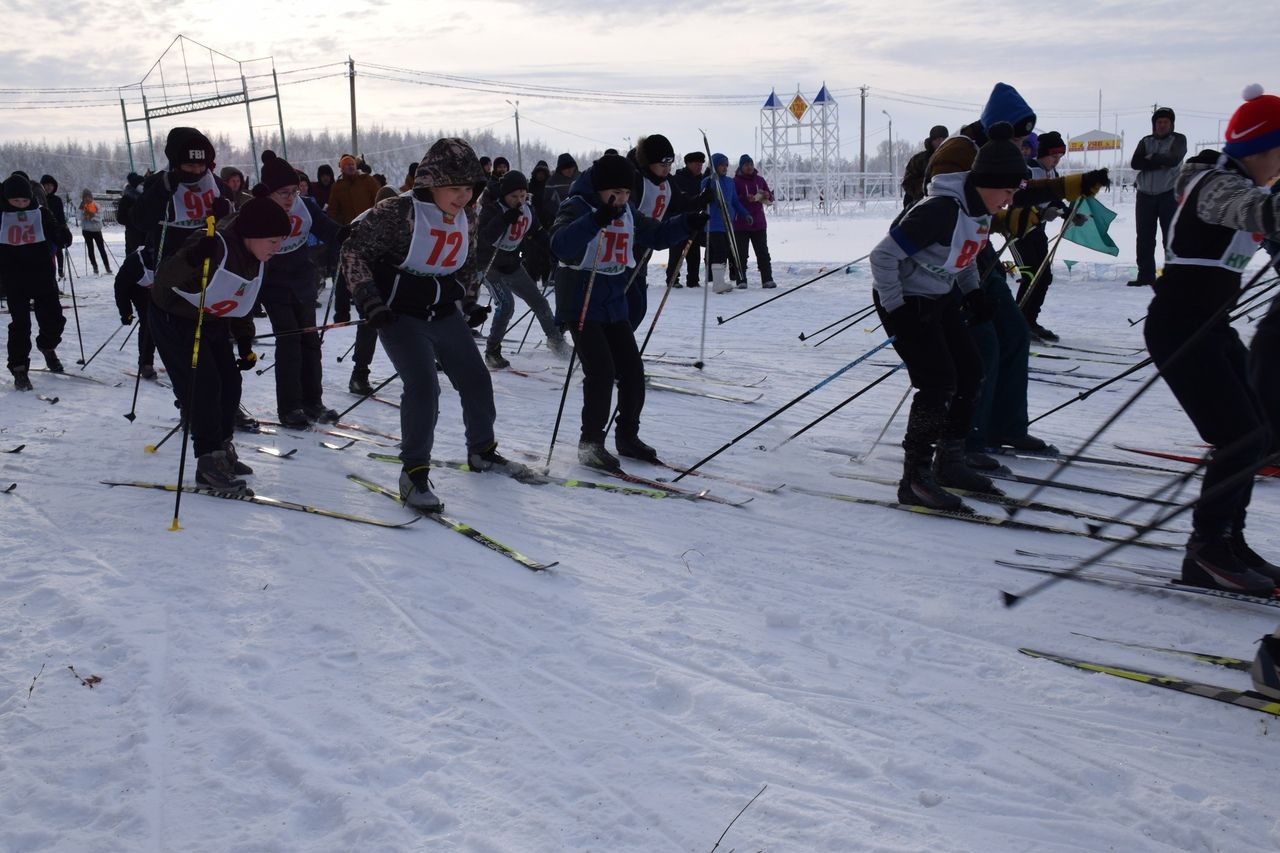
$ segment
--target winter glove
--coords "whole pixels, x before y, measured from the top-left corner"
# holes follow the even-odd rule
[[[185,249],[184,256],[187,262],[193,266],[198,266],[204,261],[212,258],[216,252],[218,241],[217,237],[201,236],[197,241]]]
[[[467,310],[466,315],[467,324],[471,328],[479,328],[485,321],[488,317],[491,309],[490,306],[485,306],[473,305]]]
[[[395,316],[385,304],[379,303],[366,312],[365,321],[365,325],[369,328],[376,330],[387,326],[395,321]]]
[[[223,197],[216,198],[211,207],[211,212],[216,220],[220,220],[229,215],[232,211],[232,205],[227,199]]]
[[[599,228],[604,228],[608,226],[615,220],[621,217],[623,213],[623,208],[609,204],[605,204],[596,210],[592,216],[592,222]]]
[[[510,208],[503,213],[503,220],[506,224],[511,225],[515,224],[521,216],[522,212],[520,207],[513,208]]]
[[[692,234],[702,232],[706,227],[710,217],[705,211],[696,211],[686,215],[686,221],[689,233]]]
[[[1048,205],[1040,211],[1040,217],[1043,222],[1051,222],[1061,217],[1065,214],[1065,210],[1056,205]]]
[[[1040,223],[1040,217],[1037,210],[1033,207],[1011,207],[997,215],[997,219],[1002,214],[1004,218],[1004,232],[1014,238],[1022,238]]]
[[[754,224],[754,220],[751,215],[747,215],[744,220],[747,225],[750,226]]]
[[[123,326],[129,326],[133,324],[134,318],[133,314],[122,314],[121,317],[121,322]]]
[[[334,312],[333,317],[333,322],[338,323],[343,323],[350,322],[351,318],[350,310],[346,311],[339,310]]]
[[[1073,200],[1083,195],[1094,195],[1101,189],[1111,186],[1108,169],[1093,170],[1080,174],[1067,175],[1062,180],[1065,194],[1068,200]]]
[[[990,321],[995,315],[995,305],[987,299],[985,292],[981,288],[977,288],[964,295],[963,303],[969,314],[968,325],[973,326]]]
[[[257,362],[257,358],[256,354],[250,350],[246,354],[242,352],[242,355],[236,360],[236,364],[239,370],[243,372],[247,372],[255,366]]]
[[[709,188],[694,196],[691,201],[691,207],[696,210],[704,209],[716,201],[717,198],[714,186]]]

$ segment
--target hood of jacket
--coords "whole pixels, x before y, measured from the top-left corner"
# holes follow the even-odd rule
[[[967,216],[975,217],[987,215],[987,210],[981,197],[969,181],[970,173],[966,171],[936,175],[928,187],[928,197],[947,197],[956,199]]]

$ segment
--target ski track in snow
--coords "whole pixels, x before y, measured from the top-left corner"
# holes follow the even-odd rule
[[[173,494],[99,485],[99,479],[174,481],[181,436],[145,454],[174,422],[170,391],[143,381],[135,424],[127,421],[136,348],[114,342],[85,371],[119,388],[33,374],[58,405],[0,388],[0,450],[25,442],[22,453],[0,455],[0,480],[20,484],[0,501],[0,851],[351,850],[355,851],[705,851],[763,783],[770,785],[721,842],[722,850],[885,851],[1261,850],[1280,847],[1269,799],[1277,771],[1268,717],[1019,656],[1020,644],[1246,687],[1243,675],[1074,637],[1073,631],[1249,656],[1273,618],[1247,605],[1065,583],[1010,611],[997,594],[1029,587],[1037,578],[992,564],[1019,549],[1089,556],[1102,546],[1086,539],[986,528],[794,493],[761,494],[724,481],[687,477],[678,485],[754,501],[742,508],[517,483],[506,477],[441,470],[433,478],[449,514],[556,568],[535,574],[433,523],[391,530],[184,494],[180,532],[169,532]],[[795,339],[871,301],[866,263],[720,327],[714,321],[771,295],[753,289],[709,298],[706,375],[729,380],[766,376],[758,403],[743,405],[649,390],[642,433],[672,463],[692,464],[884,338],[871,321],[817,348]],[[865,362],[709,463],[706,471],[740,480],[891,498],[892,487],[829,476],[837,468],[896,478],[905,411],[874,450],[871,443],[907,386],[900,373],[787,446],[764,452],[887,369]],[[367,441],[336,453],[318,446],[328,435],[283,432],[237,438],[257,493],[392,520],[405,510],[345,480],[349,471],[394,486],[398,467],[366,458]],[[1149,296],[1082,263],[1070,278],[1060,262],[1043,318],[1069,345],[1106,349],[1141,346],[1140,316]],[[545,453],[565,370],[534,333],[513,366],[547,373],[493,374],[502,446]],[[775,221],[769,231],[780,289],[808,279],[834,254],[863,254],[882,236],[887,215],[826,221]],[[1160,384],[1089,452],[1124,459],[1111,442],[1170,448],[1197,435]],[[649,350],[696,358],[703,291],[674,290]],[[1071,451],[1123,397],[1099,394],[1033,426],[1032,430]],[[118,324],[108,276],[76,282],[87,353]],[[1258,484],[1248,530],[1263,554],[1280,553],[1276,482]],[[1141,495],[1165,481],[1154,472],[1081,466],[1066,478]],[[552,473],[600,480],[573,464],[581,384],[572,383]],[[464,452],[456,392],[444,387],[436,453],[458,459]],[[345,408],[347,365],[333,363],[355,333],[329,332],[325,360],[328,404]],[[274,379],[246,374],[245,402],[258,416],[274,418]],[[1049,489],[1040,499],[1097,512],[1118,511],[1123,501]],[[398,434],[397,410],[367,403],[350,420]],[[1032,416],[1078,392],[1031,382]],[[1175,569],[1178,552],[1129,551],[1119,558]],[[1132,208],[1123,205],[1112,234],[1131,253]],[[70,313],[61,355],[71,372],[79,354]],[[738,390],[700,382],[694,368],[656,367],[722,394]],[[1053,463],[1005,459],[1015,471],[1043,477]],[[874,453],[857,464],[821,450],[832,445]],[[254,445],[299,450],[291,460],[251,452]],[[1081,361],[1081,371],[1110,376],[1124,368]],[[1073,519],[1028,512],[1025,518],[1067,528]],[[665,255],[656,254],[651,318]],[[1095,261],[1082,249],[1064,247],[1062,256]],[[379,350],[374,378],[392,370]],[[635,462],[639,476],[672,476]]]

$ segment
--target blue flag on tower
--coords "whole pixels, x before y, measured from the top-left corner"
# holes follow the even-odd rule
[[[1076,208],[1075,217],[1064,227],[1063,238],[1084,247],[1113,256],[1119,255],[1119,248],[1109,236],[1108,228],[1117,215],[1092,196],[1083,196]],[[1076,224],[1081,217],[1085,218],[1082,223]]]

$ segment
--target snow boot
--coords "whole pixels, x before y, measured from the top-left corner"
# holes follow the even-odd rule
[[[510,362],[504,358],[498,345],[492,345],[486,348],[484,355],[484,360],[487,367],[491,370],[501,370],[510,367]]]
[[[482,449],[469,451],[467,461],[472,471],[483,472],[495,469],[504,470],[511,470],[511,462],[497,451],[497,441],[491,441]]]
[[[900,504],[912,506],[921,506],[940,510],[956,512],[969,512],[968,508],[959,497],[943,489],[935,479],[929,463],[928,454],[919,457],[909,452],[905,460],[903,477],[899,484],[897,497]]]
[[[964,456],[965,462],[970,468],[980,471],[999,471],[1005,467],[996,459],[990,455],[979,451],[970,450],[965,452]]]
[[[1003,495],[1002,491],[996,487],[991,479],[972,470],[966,463],[962,438],[939,441],[933,461],[933,473],[938,484],[986,494]]]
[[[195,480],[197,484],[213,491],[233,496],[251,496],[252,492],[247,489],[245,481],[235,476],[232,470],[230,462],[225,451],[220,450],[208,453],[197,458],[197,465]]]
[[[50,372],[59,373],[65,372],[63,365],[54,349],[40,349],[41,353],[44,357],[47,367]]]
[[[1032,336],[1044,342],[1051,343],[1057,343],[1060,339],[1058,335],[1037,323],[1028,323]]]
[[[1184,584],[1214,589],[1220,589],[1271,598],[1276,590],[1276,582],[1252,570],[1240,561],[1233,551],[1230,533],[1206,538],[1194,533],[1188,542],[1181,572],[1181,580]]]
[[[139,365],[138,372],[141,378],[149,380],[157,380],[157,372],[151,363]]]
[[[399,491],[405,505],[424,513],[440,512],[444,505],[442,500],[431,491],[431,484],[429,478],[429,465],[423,465],[410,469],[402,470],[399,480]]]
[[[776,288],[776,283],[771,280],[765,281],[761,285],[763,289],[772,289]]]
[[[618,430],[615,436],[615,447],[619,456],[635,459],[654,464],[658,463],[659,459],[655,449],[638,438],[638,432]]]
[[[1242,530],[1237,530],[1232,533],[1231,548],[1233,554],[1239,562],[1252,571],[1269,579],[1280,586],[1280,566],[1268,561],[1252,549],[1245,540]]]
[[[261,433],[260,422],[242,407],[238,411],[235,417],[235,428],[240,431],[246,432],[257,433]]]
[[[254,473],[252,468],[240,460],[238,453],[232,441],[229,439],[223,442],[223,450],[226,455],[229,462],[232,474],[238,476],[251,475]]]
[[[12,369],[14,380],[15,388],[20,391],[30,391],[34,390],[33,386],[29,378],[28,368],[24,367],[17,367]]]
[[[296,409],[279,413],[279,419],[282,426],[294,429],[307,429],[312,425],[312,421],[302,409]]]
[[[734,285],[727,281],[727,265],[723,264],[719,264],[711,266],[711,276],[713,292],[719,294],[730,292],[734,289]]]
[[[569,347],[564,338],[563,334],[555,334],[547,337],[547,347],[550,352],[560,358],[567,358],[570,353]]]
[[[349,382],[349,393],[365,396],[371,395],[374,390],[369,381],[369,369],[366,367],[354,367]]]
[[[606,450],[602,441],[591,441],[583,439],[579,441],[578,452],[578,460],[581,465],[605,471],[621,471],[620,461]]]
[[[304,403],[303,410],[305,416],[314,422],[333,424],[339,420],[339,415],[337,411],[327,407],[321,402],[314,403]]]
[[[745,278],[736,283],[736,289],[748,289],[748,284]]]
[[[1276,700],[1280,700],[1280,639],[1273,634],[1262,637],[1250,671],[1254,691]]]
[[[1008,447],[1020,451],[1055,457],[1060,455],[1060,451],[1054,446],[1035,436],[1027,434],[1021,436],[1001,439],[999,445]]]

